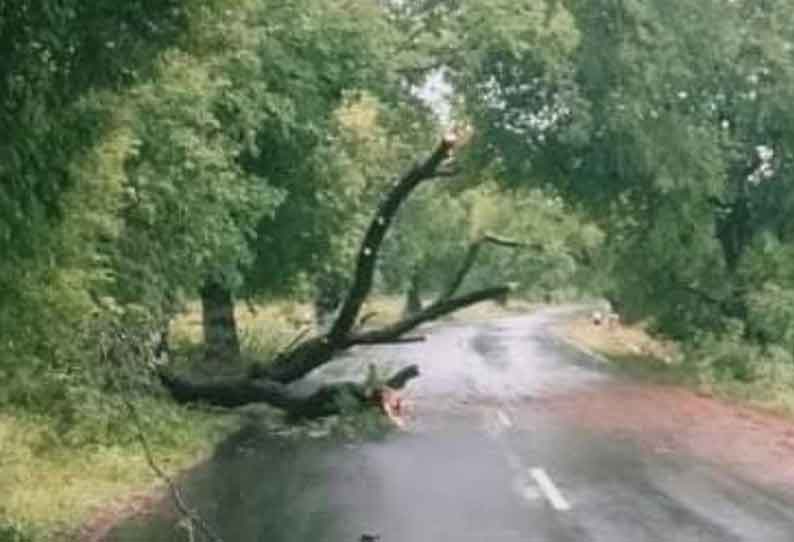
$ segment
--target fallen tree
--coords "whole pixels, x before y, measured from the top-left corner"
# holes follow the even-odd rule
[[[489,300],[505,298],[511,289],[508,285],[488,288],[457,297],[446,295],[419,311],[396,322],[377,329],[361,329],[359,316],[363,305],[372,288],[378,255],[384,239],[400,207],[420,184],[429,180],[454,176],[454,170],[450,164],[456,141],[455,135],[447,135],[427,158],[417,162],[396,179],[378,207],[359,248],[353,280],[336,318],[327,333],[300,340],[269,362],[256,365],[245,375],[197,380],[174,374],[165,369],[160,371],[161,381],[177,402],[201,402],[224,407],[236,407],[252,403],[266,403],[284,410],[295,417],[317,417],[337,413],[341,397],[352,397],[363,404],[375,403],[373,393],[360,383],[346,382],[324,386],[308,396],[298,395],[290,389],[289,384],[298,381],[312,371],[332,361],[337,354],[354,346],[391,343],[418,340],[402,336],[423,324],[474,304]],[[386,388],[399,389],[420,373],[417,366],[409,366],[399,371],[383,383]]]

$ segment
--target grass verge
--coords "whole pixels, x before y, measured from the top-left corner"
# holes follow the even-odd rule
[[[133,498],[156,492],[159,482],[146,463],[140,448],[132,438],[119,436],[114,444],[71,445],[61,442],[52,420],[16,412],[0,413],[0,510],[0,542],[52,540],[76,540],[79,528],[95,516],[112,509],[122,516]],[[167,472],[177,473],[195,463],[210,452],[213,446],[236,425],[230,417],[177,407],[166,401],[151,400],[138,405],[157,461]]]
[[[569,340],[604,357],[611,365],[622,372],[656,383],[686,386],[701,395],[715,397],[723,400],[749,405],[762,410],[794,418],[794,368],[766,359],[761,359],[755,354],[745,354],[753,370],[750,378],[736,379],[726,372],[717,370],[709,358],[714,351],[695,350],[686,354],[676,344],[659,340],[651,336],[642,324],[627,326],[617,324],[611,327],[604,325],[597,326],[588,318],[578,318],[564,324],[558,331]]]

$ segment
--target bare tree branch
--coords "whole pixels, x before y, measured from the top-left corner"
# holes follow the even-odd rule
[[[218,377],[199,381],[174,376],[161,371],[160,376],[176,401],[184,403],[202,402],[216,406],[232,408],[254,403],[265,403],[283,410],[292,418],[315,418],[338,414],[341,409],[341,399],[353,399],[362,405],[368,404],[372,400],[363,384],[352,382],[342,382],[325,385],[308,395],[298,395],[287,386],[268,380],[243,377]],[[412,379],[420,375],[416,364],[400,370],[386,381],[387,386],[394,389],[401,389]]]
[[[410,380],[419,376],[420,374],[419,367],[414,364],[400,370],[386,381],[386,386],[396,390],[403,389]]]
[[[388,338],[381,340],[377,340],[365,343],[371,345],[378,345],[401,344],[406,344],[424,342],[428,339],[423,335],[415,335],[417,336],[398,337]]]
[[[455,298],[436,302],[414,315],[379,329],[350,335],[347,340],[347,346],[370,344],[378,344],[390,341],[414,329],[423,323],[434,320],[461,309],[481,302],[506,297],[512,290],[512,286],[498,286],[477,291]]]
[[[328,335],[329,341],[334,344],[341,343],[350,332],[362,306],[371,289],[378,254],[385,236],[400,206],[421,182],[433,178],[438,168],[449,156],[456,142],[455,135],[447,135],[440,143],[432,154],[425,160],[418,162],[399,178],[380,205],[366,233],[359,252],[353,282],[340,311]]]
[[[466,277],[472,268],[481,249],[487,243],[510,248],[516,248],[529,246],[522,242],[497,236],[490,233],[486,233],[470,245],[458,270],[451,281],[438,297],[436,303],[443,301],[452,297],[460,288]]]

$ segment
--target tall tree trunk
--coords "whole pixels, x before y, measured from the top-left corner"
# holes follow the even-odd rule
[[[346,287],[344,278],[339,276],[335,273],[326,273],[318,276],[314,300],[314,308],[315,322],[319,330],[324,333],[329,329],[336,311],[340,306]]]
[[[420,272],[418,268],[412,272],[406,294],[406,301],[402,316],[407,317],[414,316],[422,310],[420,278]]]
[[[207,358],[215,360],[232,361],[239,359],[241,354],[237,325],[234,310],[234,301],[230,290],[219,282],[213,279],[208,279],[200,291],[202,305],[204,338]]]

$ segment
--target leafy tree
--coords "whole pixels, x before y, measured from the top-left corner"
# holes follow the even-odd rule
[[[392,290],[403,291],[417,288],[427,295],[438,296],[456,280],[459,273],[464,273],[464,290],[478,289],[496,280],[515,284],[516,292],[535,299],[550,299],[567,291],[588,290],[592,284],[594,260],[603,236],[599,229],[581,221],[565,207],[560,199],[537,190],[517,189],[506,191],[496,182],[483,182],[460,193],[450,190],[456,181],[451,186],[428,190],[406,206],[383,261],[382,270],[387,287]],[[490,246],[483,251],[478,245],[490,238]],[[469,258],[475,258],[465,271]]]
[[[467,110],[480,140],[480,160],[495,165],[505,182],[547,185],[588,212],[607,230],[614,287],[634,315],[653,315],[661,328],[679,337],[691,336],[697,328],[719,329],[732,317],[748,322],[748,294],[763,285],[748,283],[742,271],[750,251],[761,239],[771,237],[785,243],[789,234],[781,221],[787,214],[790,197],[784,181],[790,168],[791,31],[776,22],[791,2],[676,2],[616,0],[608,3],[577,2],[536,2],[481,11],[462,2],[452,10],[463,54],[443,59],[450,79],[465,96]],[[464,22],[474,17],[484,22],[471,32]],[[522,24],[508,24],[511,15]]]
[[[158,52],[179,42],[189,26],[190,10],[180,2],[133,1],[111,9],[104,2],[51,2],[25,1],[4,3],[0,10],[0,45],[5,53],[0,60],[0,248],[0,325],[5,333],[0,345],[0,371],[4,380],[16,383],[1,390],[0,401],[11,399],[39,408],[36,397],[45,396],[57,401],[74,374],[63,366],[68,359],[79,359],[82,354],[76,334],[97,308],[92,295],[112,282],[111,272],[99,247],[118,228],[117,201],[122,192],[119,172],[125,156],[118,150],[129,142],[129,133],[113,131],[105,138],[114,117],[94,99],[98,94],[123,89],[149,75]],[[40,396],[34,390],[45,388]]]

